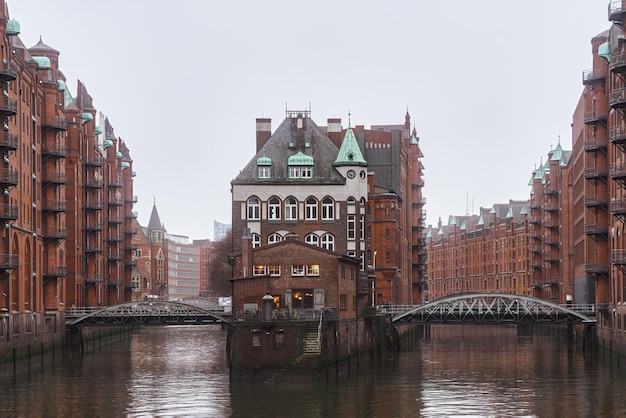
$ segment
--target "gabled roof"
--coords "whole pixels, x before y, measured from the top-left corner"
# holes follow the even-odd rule
[[[286,118],[279,126],[263,146],[233,180],[231,184],[247,184],[256,183],[269,184],[276,183],[280,184],[291,183],[295,184],[310,183],[344,184],[345,179],[330,162],[335,160],[339,151],[321,128],[317,126],[313,120],[307,117],[302,130],[303,136],[299,142],[296,137],[296,133],[292,128],[292,118]],[[313,179],[290,179],[288,175],[288,162],[290,157],[294,156],[299,153],[313,159]],[[272,163],[272,178],[260,180],[257,177],[257,162],[263,158],[270,158]]]
[[[161,229],[165,230],[160,220],[160,218],[156,207],[156,203],[154,203],[148,225],[148,230],[157,229]]]

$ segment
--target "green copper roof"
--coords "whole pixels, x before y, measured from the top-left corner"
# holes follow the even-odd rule
[[[544,167],[542,162],[539,166],[539,167],[535,172],[534,179],[537,180],[542,180],[544,176]]]
[[[418,144],[418,140],[416,136],[414,135],[416,134],[412,134],[410,138],[410,143],[413,145]]]
[[[93,118],[94,118],[92,114],[87,112],[85,112],[81,114],[82,124],[83,122],[83,124],[93,120]]]
[[[560,143],[560,137],[557,146],[553,152],[552,156],[550,160],[553,161],[560,161],[563,155],[563,151],[561,146]]]
[[[109,139],[105,139],[103,143],[104,149],[108,148],[109,147],[113,146],[113,141]]]
[[[484,221],[483,216],[481,213],[479,220],[477,224],[479,226],[484,226],[485,222]]]
[[[513,213],[512,208],[509,208],[508,212],[507,213],[505,218],[508,219],[512,219],[513,217]]]
[[[116,158],[121,158],[123,157],[122,153],[118,151],[117,153],[116,151]]]
[[[461,230],[465,230],[467,229],[466,224],[466,223],[464,220],[460,228]]]
[[[36,56],[32,57],[36,62],[38,66],[38,69],[49,69],[51,65],[50,59],[48,57],[42,56]]]
[[[340,165],[367,165],[367,163],[363,157],[351,127],[348,127],[339,152],[333,164],[337,166]]]
[[[263,156],[257,159],[257,165],[260,166],[270,166],[272,165],[272,161],[269,157]]]
[[[432,238],[432,230],[429,230],[427,233],[426,237],[428,238]]]
[[[130,167],[130,163],[125,161],[124,160],[121,164],[121,166],[122,170],[126,169]]]
[[[67,87],[65,82],[62,80],[57,80],[58,86],[59,86],[58,89],[60,91],[65,91]]]
[[[95,133],[96,135],[104,133],[102,129],[98,124],[95,128]]]
[[[19,35],[20,33],[20,25],[18,21],[14,19],[12,19],[7,22],[6,35],[11,36]]]
[[[137,175],[135,171],[132,171],[131,175],[133,176],[131,177],[136,177],[136,175]]]
[[[489,213],[491,214],[495,214],[496,212],[495,205],[493,206],[492,207]]]
[[[449,225],[451,226],[455,226],[457,225],[456,216],[452,215],[450,215],[449,220]]]
[[[604,58],[609,62],[610,62],[611,53],[610,48],[610,44],[608,40],[606,42],[598,46],[598,55]]]
[[[303,153],[301,152],[303,151],[297,151],[299,152],[294,155],[290,156],[288,159],[288,165],[307,166],[311,165],[310,166],[314,165],[314,161],[312,157]]]
[[[524,205],[520,211],[521,216],[522,215],[526,215],[528,214],[528,210],[526,205]]]

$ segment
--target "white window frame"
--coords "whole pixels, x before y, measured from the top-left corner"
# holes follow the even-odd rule
[[[306,265],[306,275],[309,276],[319,276],[319,265],[317,264]]]
[[[306,210],[305,209],[306,215],[306,220],[317,220],[318,218],[318,203],[317,199],[311,197],[307,199],[305,204]]]
[[[313,177],[313,167],[309,166],[305,166],[300,168],[300,178],[307,179],[309,179]]]
[[[272,277],[279,277],[281,274],[281,266],[279,265],[271,265],[266,267],[269,275]]]
[[[261,179],[267,179],[271,178],[271,167],[269,166],[257,166],[258,171],[257,172],[258,178]]]
[[[290,166],[289,169],[289,178],[292,179],[296,179],[300,178],[300,167],[294,166]]]
[[[267,274],[267,266],[265,265],[254,265],[253,268],[253,276],[263,276]]]
[[[247,219],[250,220],[259,220],[260,218],[260,200],[256,197],[252,197],[248,199],[247,204]]]
[[[356,219],[355,215],[348,215],[347,218],[347,240],[352,241],[356,240]]]
[[[306,243],[313,246],[319,246],[319,242],[320,242],[319,238],[316,234],[312,233],[305,236],[305,243]]]
[[[290,198],[285,199],[285,213],[284,218],[286,221],[289,220],[297,220],[297,215],[298,203],[296,199],[292,197],[288,197]]]
[[[281,218],[281,203],[280,199],[275,196],[272,196],[268,201],[268,220],[280,220]]]
[[[268,244],[272,244],[283,241],[282,240],[282,236],[280,234],[276,233],[273,233],[268,236]]]
[[[292,269],[291,267],[292,272],[292,276],[297,277],[303,277],[305,274],[305,270],[306,266],[304,265],[292,265]]]
[[[252,248],[256,248],[261,246],[261,237],[259,234],[253,233],[252,236]]]
[[[327,234],[322,235],[320,241],[320,247],[327,250],[334,251],[335,245],[335,240],[333,235],[329,233],[325,233]]]
[[[328,197],[322,200],[322,220],[334,220],[334,203],[332,199]]]

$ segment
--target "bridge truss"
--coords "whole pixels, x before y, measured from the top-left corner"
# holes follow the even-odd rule
[[[585,323],[594,324],[596,320],[570,309],[548,301],[528,296],[510,294],[466,293],[445,297],[416,307],[393,317],[393,323],[533,323]]]
[[[81,317],[69,320],[65,323],[68,327],[88,325],[113,325],[136,324],[169,325],[202,324],[229,322],[228,319],[214,312],[184,303],[171,301],[140,301],[115,305],[94,311]]]

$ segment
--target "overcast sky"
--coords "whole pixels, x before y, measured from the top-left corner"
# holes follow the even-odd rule
[[[136,175],[133,192],[140,199],[134,208],[142,225],[147,225],[154,200],[167,231],[194,239],[213,238],[213,221],[231,223],[230,182],[255,154],[255,118],[269,117],[275,130],[285,117],[285,109],[311,109],[314,122],[324,126],[328,117],[341,117],[345,128],[351,112],[352,125],[402,124],[407,108],[417,131],[423,153],[427,223],[484,208],[513,199],[529,199],[528,179],[560,137],[563,149],[571,149],[571,117],[582,90],[582,71],[592,66],[591,38],[610,27],[607,17],[608,0],[523,0],[301,1],[119,0],[94,1],[76,0],[9,0],[9,14],[21,23],[21,40],[30,48],[39,40],[60,51],[60,66],[76,96],[76,79],[85,83],[96,108],[107,115],[117,134],[129,147]]]

